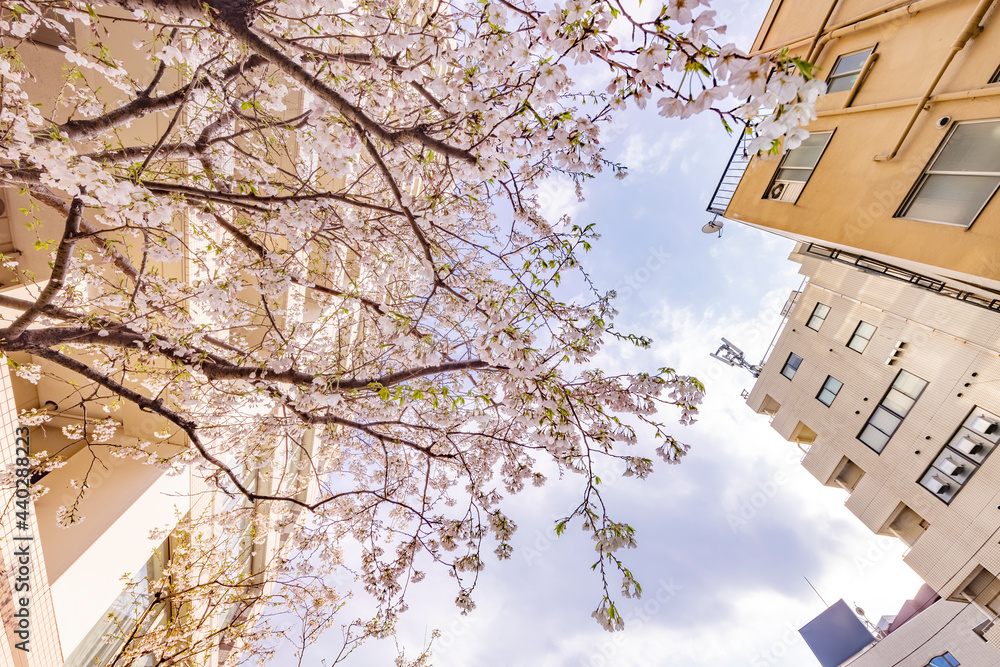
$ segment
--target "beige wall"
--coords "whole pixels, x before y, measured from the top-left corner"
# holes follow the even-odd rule
[[[897,156],[888,162],[873,159],[890,151],[978,2],[974,0],[925,0],[921,2],[899,2],[900,9],[869,22],[854,23],[833,33],[841,36],[828,41],[815,60],[827,76],[839,55],[874,46],[878,57],[848,109],[848,90],[828,95],[818,101],[819,118],[807,127],[812,131],[834,130],[833,136],[797,203],[762,200],[782,158],[772,155],[752,160],[726,212],[726,217],[770,228],[800,240],[813,240],[874,255],[894,257],[926,267],[925,272],[938,272],[1000,290],[1000,263],[994,251],[1000,241],[1000,197],[993,198],[969,229],[893,217],[947,133],[935,125],[938,119],[948,115],[954,121],[1000,118],[1000,84],[987,83],[1000,63],[1000,27],[995,8],[987,17],[984,30],[967,43],[936,86],[928,108],[920,115]],[[790,42],[791,52],[804,57],[829,5],[811,0],[785,0],[773,3],[772,12],[780,4],[772,25],[763,27],[757,46],[766,51]],[[834,27],[847,23],[884,4],[881,0],[842,0],[827,25]],[[968,99],[947,99],[967,94],[975,96]]]
[[[971,605],[943,600],[939,601],[908,621],[900,628],[850,660],[846,661],[842,667],[925,667],[931,659],[948,651],[964,667],[994,667],[1000,663],[1000,650],[980,638],[971,630],[984,620],[982,613]]]
[[[1000,574],[1000,456],[989,456],[949,504],[917,483],[947,442],[975,408],[1000,415],[1000,314],[845,265],[793,252],[808,279],[746,403],[755,411],[772,413],[772,427],[790,441],[807,429],[817,435],[801,462],[821,483],[838,487],[836,477],[845,457],[865,471],[845,504],[871,531],[885,535],[904,504],[929,525],[918,531],[903,560],[943,596],[957,598],[981,565],[994,574]],[[901,368],[930,383],[880,454],[857,438]],[[861,355],[845,345],[861,319],[878,327],[871,341]],[[829,408],[815,398],[829,374],[845,384]],[[817,302],[832,308],[818,332],[805,326]],[[792,351],[804,359],[791,382],[780,373]],[[906,343],[893,366],[884,364],[899,340]]]

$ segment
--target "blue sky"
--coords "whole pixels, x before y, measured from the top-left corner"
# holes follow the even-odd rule
[[[739,396],[753,378],[709,358],[723,335],[742,347],[753,362],[760,360],[778,324],[781,305],[801,281],[788,257],[792,242],[729,222],[721,239],[699,232],[710,217],[704,210],[735,141],[711,115],[682,121],[666,121],[651,110],[629,113],[602,139],[610,157],[630,165],[630,175],[623,182],[605,177],[589,184],[586,202],[578,203],[569,184],[553,182],[545,194],[551,213],[570,213],[577,224],[595,223],[602,237],[587,261],[597,285],[620,291],[618,329],[650,335],[655,342],[649,351],[609,345],[598,361],[607,371],[648,370],[667,365],[704,380],[709,392],[698,424],[674,432],[693,447],[681,466],[662,466],[647,481],[618,481],[605,492],[637,529],[638,548],[626,554],[646,593],[641,600],[624,600],[620,608],[628,623],[623,633],[606,634],[590,616],[600,597],[599,581],[589,566],[595,557],[589,536],[573,530],[557,540],[552,525],[578,502],[581,481],[569,477],[523,493],[506,506],[520,528],[514,537],[515,556],[506,563],[488,562],[475,596],[479,608],[462,618],[453,603],[456,591],[450,578],[430,576],[412,591],[410,610],[401,618],[399,642],[412,653],[425,643],[434,627],[444,633],[433,644],[436,667],[583,666],[800,667],[817,664],[795,631],[825,608],[803,578],[809,578],[829,604],[841,598],[864,607],[873,621],[896,610],[921,582],[901,561],[902,543],[872,534],[844,508],[845,493],[823,486],[800,467],[798,450],[769,429],[766,417],[754,415]],[[713,2],[732,40],[746,48],[755,34],[769,2]],[[391,664],[395,646],[391,643],[361,648],[351,664]],[[340,638],[331,635],[307,653],[305,664],[318,665]]]

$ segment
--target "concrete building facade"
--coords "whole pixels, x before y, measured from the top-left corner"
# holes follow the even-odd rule
[[[1000,649],[984,641],[979,633],[983,622],[981,613],[972,605],[939,599],[935,604],[918,614],[892,633],[874,643],[862,652],[843,663],[842,667],[992,667],[1000,663]]]
[[[1000,443],[1000,340],[1000,318],[991,309],[920,286],[900,276],[895,277],[856,266],[812,246],[799,244],[791,256],[808,280],[794,301],[747,401],[752,410],[770,417],[773,429],[803,450],[802,465],[823,484],[846,490],[846,506],[875,534],[897,537],[909,546],[903,560],[945,599],[974,605],[985,621],[1000,614],[1000,472],[1000,456],[991,456]],[[1000,639],[1000,624],[984,631],[984,636],[996,645]]]
[[[880,0],[774,0],[753,45],[753,53],[769,53],[783,49],[818,66],[829,91],[816,102],[818,118],[806,127],[812,133],[805,143],[784,155],[747,156],[739,145],[709,207],[710,212],[800,241],[818,243],[914,271],[994,302],[1000,290],[1000,263],[994,250],[1000,243],[1000,199],[994,196],[1000,181],[1000,35],[996,3],[989,0],[907,0],[884,3]]]

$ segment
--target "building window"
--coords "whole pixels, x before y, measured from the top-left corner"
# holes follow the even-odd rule
[[[925,169],[897,216],[921,221],[957,225],[967,227],[972,224],[1000,185],[1000,119],[991,121],[958,123],[952,128],[930,163]]]
[[[928,383],[924,380],[905,371],[900,371],[889,390],[872,414],[866,425],[857,437],[876,452],[880,453],[915,403]]]
[[[947,652],[942,655],[931,659],[931,660],[926,667],[959,667],[960,665],[959,661],[949,652]]]
[[[784,157],[772,182],[765,193],[764,198],[794,203],[798,198],[810,177],[834,132],[813,132],[799,146],[789,151]]]
[[[784,367],[781,373],[790,380],[793,378],[802,361],[802,358],[792,352],[788,358]]]
[[[1000,442],[1000,433],[995,425],[1000,424],[1000,417],[976,407],[969,415],[945,445],[920,479],[918,483],[945,503],[949,503],[964,486],[993,450]]]
[[[814,330],[819,331],[826,317],[830,310],[830,307],[821,303],[817,303],[808,321],[806,326]]]
[[[996,83],[1000,83],[1000,67],[998,67],[991,77],[988,82],[990,84]]]
[[[847,345],[851,349],[859,353],[863,353],[875,332],[876,327],[864,321],[860,321]]]
[[[843,383],[830,376],[828,376],[817,397],[819,401],[829,407],[833,402],[843,385]]]
[[[827,94],[849,90],[853,87],[868,58],[872,54],[874,47],[848,54],[841,55],[835,63],[827,82]]]

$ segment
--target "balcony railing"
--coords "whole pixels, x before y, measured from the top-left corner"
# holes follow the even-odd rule
[[[1000,311],[1000,299],[992,298],[954,287],[938,279],[933,278],[871,258],[811,243],[806,248],[807,253],[856,267],[864,271],[879,274],[908,283],[920,288],[959,300],[991,311]],[[989,291],[982,287],[984,292]]]
[[[714,192],[707,210],[711,213],[724,216],[727,208],[746,169],[750,159],[747,149],[751,136],[745,132],[741,132],[725,170]]]

